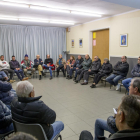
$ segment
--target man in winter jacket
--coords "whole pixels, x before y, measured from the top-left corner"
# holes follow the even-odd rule
[[[13,124],[12,121],[11,111],[0,99],[0,134],[4,134],[14,130]]]
[[[51,140],[64,129],[64,125],[63,123],[59,121],[55,122],[56,117],[56,113],[45,104],[44,103],[44,102],[40,100],[41,96],[37,97],[35,97],[34,87],[33,86],[30,82],[26,81],[21,81],[17,83],[16,91],[18,98],[14,98],[11,104],[12,118],[13,119],[18,122],[25,123],[36,123],[40,124],[43,128],[45,132],[48,139],[49,140]]]
[[[5,73],[4,71],[0,71],[0,80],[3,81],[9,81],[9,79]]]
[[[80,84],[83,85],[87,85],[88,83],[89,75],[96,74],[98,73],[100,68],[101,68],[101,60],[97,57],[99,56],[95,56],[94,59],[94,60],[91,65],[88,71],[84,73],[84,79],[83,77],[84,81],[84,82]]]
[[[22,69],[20,68],[20,64],[19,63],[15,58],[15,56],[12,56],[12,59],[10,63],[8,64],[10,64],[10,68],[15,71],[16,74],[18,78],[22,81],[29,79],[27,78],[29,77],[24,78],[24,74]]]
[[[72,79],[72,77],[73,71],[76,71],[76,68],[80,68],[81,63],[85,60],[80,56],[82,55],[78,55],[78,57],[72,67],[70,68],[69,75],[68,79]],[[77,73],[75,72],[75,77],[77,77]],[[76,78],[75,79],[76,81]]]
[[[88,54],[86,54],[85,57],[85,59],[79,67],[79,68],[76,68],[76,75],[79,74],[78,80],[76,80],[74,81],[77,83],[80,81],[84,74],[84,73],[88,71],[91,65],[92,61]],[[82,69],[79,69],[80,67]],[[76,77],[74,78],[76,79]]]
[[[35,70],[35,68],[33,68],[33,62],[32,61],[28,59],[28,55],[26,53],[25,57],[21,62],[22,67],[24,71],[24,75],[27,77],[31,78],[32,74],[34,74]],[[27,71],[31,71],[31,75],[29,76],[27,76]]]
[[[49,57],[51,56],[48,54],[47,56],[47,60],[46,58],[43,65],[46,69],[49,69],[50,75],[50,81],[52,78],[52,66],[50,65],[53,65],[53,59]]]
[[[5,72],[6,74],[10,73],[10,83],[16,82],[15,81],[11,79],[13,79],[14,71],[15,70],[9,69],[9,63],[8,62],[4,60],[4,55],[1,55],[0,66],[0,70]],[[8,76],[8,75],[7,74],[7,76]]]
[[[128,92],[129,92],[129,87],[132,79],[133,78],[135,77],[140,77],[140,56],[138,59],[138,62],[136,66],[135,65],[131,72],[132,78],[130,78],[128,78],[122,81],[122,83]]]
[[[119,90],[120,86],[118,83],[119,80],[127,76],[127,75],[129,68],[129,64],[127,62],[127,57],[126,56],[122,56],[121,61],[122,62],[119,61],[114,67],[113,74],[111,74],[108,78],[107,76],[106,81],[110,83],[112,85],[117,86],[116,89],[117,90]]]

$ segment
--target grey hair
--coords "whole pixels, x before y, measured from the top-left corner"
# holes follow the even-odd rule
[[[108,60],[110,59],[106,58],[103,60],[108,62],[107,63],[110,61]]]
[[[127,95],[122,98],[122,102],[120,106],[120,110],[124,112],[125,117],[125,121],[129,127],[136,129],[138,129],[140,125],[140,96],[132,95]]]
[[[140,78],[138,77],[134,78],[131,80],[131,82],[133,86],[133,88],[136,88],[137,86],[139,94],[140,92]]]
[[[16,88],[16,93],[18,97],[29,97],[29,95],[33,90],[34,87],[33,86],[30,82],[26,81],[21,81],[17,83]]]

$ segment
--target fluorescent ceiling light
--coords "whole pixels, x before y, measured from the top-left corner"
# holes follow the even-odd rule
[[[19,20],[15,18],[9,18],[11,17],[7,18],[9,17],[0,17],[0,20]]]
[[[21,4],[8,2],[0,2],[0,5],[13,6],[19,7],[28,8],[29,6],[25,4]]]
[[[74,23],[62,22],[58,21],[60,22],[56,21],[50,21],[50,23],[59,24],[65,24],[74,25]]]
[[[53,8],[43,7],[39,6],[35,6],[31,5],[30,7],[31,9],[44,10],[57,12],[70,13],[70,11],[69,10],[65,10]]]
[[[92,16],[101,17],[101,15],[92,13],[83,12],[71,11],[72,14],[83,15],[88,16]]]
[[[39,22],[48,23],[50,21],[43,19],[25,19],[19,18],[19,21],[32,22]]]

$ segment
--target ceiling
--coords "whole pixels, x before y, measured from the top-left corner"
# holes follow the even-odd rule
[[[23,17],[42,18],[50,20],[58,20],[71,21],[75,23],[75,25],[80,24],[98,19],[119,14],[130,11],[134,10],[137,8],[127,7],[131,5],[128,5],[126,6],[113,3],[110,3],[110,1],[117,1],[115,0],[6,0],[9,1],[13,2],[18,2],[36,5],[48,6],[53,7],[66,9],[70,10],[83,11],[91,12],[100,14],[103,16],[101,17],[94,17],[82,15],[76,15],[68,13],[63,13],[47,11],[31,9],[29,8],[14,7],[8,6],[4,6],[0,5],[0,15],[8,16]],[[70,25],[59,24],[47,23],[30,22],[16,21],[4,20],[0,20],[0,24],[7,24],[26,25],[33,25],[46,26],[65,27],[69,27]],[[123,1],[123,0],[116,0],[119,1]],[[129,0],[125,0],[124,1],[128,1]]]

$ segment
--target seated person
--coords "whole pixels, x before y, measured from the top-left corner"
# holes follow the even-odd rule
[[[66,62],[64,58],[62,58],[62,53],[61,55],[60,53],[59,58],[56,63],[57,73],[57,78],[59,75],[60,68],[62,71],[65,78],[66,75],[65,74],[64,67],[66,67]]]
[[[93,82],[93,84],[89,87],[94,88],[96,88],[96,86],[101,79],[102,77],[107,76],[112,73],[113,69],[112,71],[112,64],[110,64],[108,59],[106,58],[105,57],[104,62],[101,68],[97,74],[95,75],[93,79],[94,79]]]
[[[95,140],[98,140],[98,136],[104,136],[104,130],[105,130],[111,133],[112,134],[116,133],[118,130],[116,127],[115,118],[116,117],[111,116],[107,119],[108,121],[101,119],[97,119],[95,122]],[[129,94],[131,95],[135,95],[140,96],[140,78],[133,78],[130,85],[129,90]]]
[[[9,81],[10,80],[7,76],[4,71],[0,71],[0,80],[3,81]]]
[[[119,90],[120,86],[118,83],[119,80],[127,76],[127,75],[129,68],[129,64],[127,62],[127,57],[126,56],[122,56],[121,61],[122,62],[119,61],[114,67],[113,74],[111,74],[108,78],[107,76],[106,81],[110,83],[111,85],[116,86],[117,86],[116,89],[117,90]]]
[[[41,96],[37,97],[35,97],[35,93],[33,85],[30,82],[26,81],[21,81],[17,83],[16,92],[18,98],[14,98],[11,104],[12,118],[16,121],[23,123],[39,123],[43,128],[45,132],[48,139],[49,140],[51,140],[64,129],[64,125],[63,123],[59,121],[55,122],[56,117],[56,113],[45,104],[44,103],[44,102],[40,100]]]
[[[49,69],[50,75],[50,81],[52,78],[52,66],[50,65],[53,65],[53,59],[49,57],[51,56],[48,54],[47,56],[47,60],[46,58],[43,65],[46,69]]]
[[[78,67],[82,65],[80,64],[85,60],[80,56],[82,55],[78,55],[78,57],[72,67],[70,68],[69,75],[68,79],[72,79],[72,75],[73,71],[76,71],[76,68],[80,68]],[[76,80],[77,75],[76,74],[78,73],[75,73],[75,77],[74,80]]]
[[[0,99],[0,134],[4,134],[14,130],[13,124],[12,121],[11,111]]]
[[[115,119],[116,125],[119,131],[109,136],[109,138],[106,138],[102,136],[105,134],[102,134],[98,137],[96,137],[96,133],[100,133],[98,132],[97,131],[95,127],[95,136],[94,140],[131,140],[139,140],[140,138],[140,96],[132,95],[127,95],[123,97],[121,102],[117,110],[115,111],[114,112],[116,120]],[[86,132],[87,134],[91,139],[87,139],[89,140],[92,140],[91,134]],[[85,132],[84,130],[82,133]],[[97,121],[95,124],[96,125]]]
[[[9,62],[10,66],[10,67],[13,71],[14,69],[14,71],[18,77],[21,81],[28,80],[28,77],[25,78],[24,75],[23,71],[20,67],[20,66],[19,62],[15,59],[15,56],[12,56],[12,59],[10,63]]]
[[[42,78],[42,75],[45,76],[44,72],[43,74],[43,70],[42,66],[43,62],[41,58],[40,59],[40,55],[38,55],[37,55],[35,60],[34,58],[34,66],[32,66],[36,69],[38,69],[39,75],[39,80],[43,79]]]
[[[129,87],[132,79],[133,78],[135,77],[140,77],[140,56],[138,59],[138,62],[134,67],[131,72],[132,78],[130,78],[128,78],[122,81],[122,83],[128,92],[129,92]]]
[[[75,62],[75,57],[74,56],[70,56],[70,59],[68,60],[67,61],[65,69],[67,72],[67,80],[69,77],[69,73],[72,66],[73,68],[73,66]]]
[[[0,70],[5,72],[7,75],[7,77],[9,72],[10,74],[10,83],[16,82],[14,81],[16,80],[12,80],[14,75],[14,71],[11,69],[9,69],[9,63],[8,62],[4,60],[4,55],[1,55],[0,66]]]
[[[24,75],[27,77],[31,78],[32,74],[34,74],[35,70],[35,68],[33,68],[33,62],[32,61],[28,59],[28,55],[26,53],[25,57],[21,62],[22,67],[24,71]],[[31,75],[29,76],[27,76],[27,71],[31,71]]]
[[[84,74],[84,73],[88,71],[91,65],[92,61],[88,54],[85,55],[85,59],[82,63],[80,67],[79,65],[79,68],[76,68],[76,75],[79,74],[78,80],[75,80],[76,83],[78,83],[82,78]],[[80,68],[81,68],[81,69],[80,70]],[[75,77],[75,79],[76,79],[76,78]]]
[[[80,84],[83,85],[87,85],[88,83],[89,75],[96,74],[98,73],[100,68],[101,68],[101,60],[97,57],[99,56],[95,56],[94,59],[94,60],[91,65],[88,71],[84,73],[84,79],[83,77],[84,81],[84,82]]]

